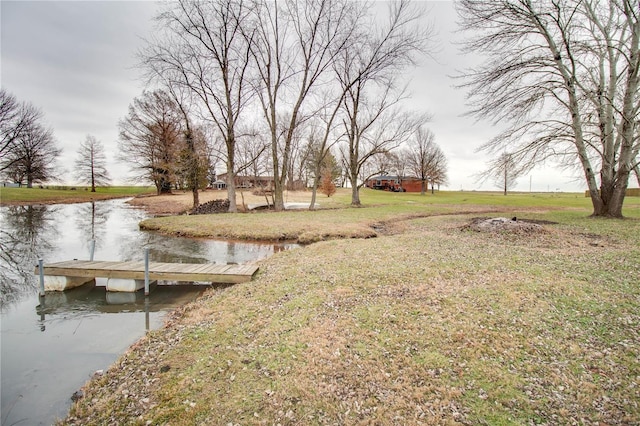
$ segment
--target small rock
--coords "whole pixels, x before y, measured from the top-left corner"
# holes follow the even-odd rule
[[[79,391],[74,392],[72,396],[71,395],[71,400],[74,402],[78,401],[84,397],[84,392],[81,390],[77,390]]]

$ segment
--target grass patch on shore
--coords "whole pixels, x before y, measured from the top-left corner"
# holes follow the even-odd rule
[[[254,281],[222,289],[210,289],[200,300],[179,310],[165,328],[145,336],[107,372],[85,387],[85,397],[73,406],[65,424],[324,424],[635,424],[640,422],[640,233],[640,199],[629,197],[625,203],[626,220],[590,219],[590,199],[563,194],[517,194],[513,196],[479,193],[441,193],[431,196],[363,191],[363,208],[348,208],[348,196],[341,194],[332,210],[169,217],[145,221],[145,227],[175,234],[250,239],[293,239],[318,243],[280,253],[260,262],[260,272]],[[464,228],[472,217],[506,215],[554,223],[535,233],[480,233]]]
[[[140,223],[141,229],[182,236],[248,240],[293,241],[305,244],[324,240],[346,238],[367,238],[391,232],[401,232],[403,222],[411,218],[448,214],[496,214],[518,216],[523,213],[530,217],[549,212],[557,212],[561,217],[563,212],[582,212],[582,219],[590,214],[591,202],[583,194],[563,193],[517,193],[506,196],[498,193],[472,192],[439,192],[435,194],[395,193],[365,189],[361,191],[362,208],[349,208],[350,193],[343,188],[332,200],[331,208],[313,211],[257,212],[238,214],[186,215],[151,218]],[[640,197],[628,197],[625,201],[625,214],[631,217],[640,217]]]
[[[475,214],[404,218],[399,232],[372,239],[348,239],[325,241],[278,254],[260,262],[260,272],[253,282],[207,291],[201,299],[176,313],[166,328],[149,333],[103,375],[86,386],[84,398],[74,405],[65,424],[234,424],[250,425],[273,424],[349,425],[372,424],[640,424],[640,221],[636,211],[629,220],[587,219],[588,209],[540,211],[539,205],[526,213],[537,219],[558,222],[537,233],[479,233],[463,228]],[[367,209],[334,210],[334,223],[353,210],[370,219]],[[395,210],[395,206],[370,208],[383,215]],[[264,221],[276,220],[277,214],[264,214]]]
[[[155,192],[155,187],[125,186],[98,187],[95,192],[90,192],[90,187],[76,186],[49,186],[42,188],[14,188],[4,187],[0,188],[0,205],[33,204],[73,203],[108,199],[115,198],[131,197],[142,194],[150,194]]]

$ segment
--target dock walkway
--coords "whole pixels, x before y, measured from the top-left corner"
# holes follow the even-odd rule
[[[229,283],[238,283],[250,281],[259,268],[255,265],[234,265],[171,263],[149,262],[149,281],[164,280],[196,282]],[[44,264],[43,271],[45,277],[66,277],[67,281],[81,282],[100,277],[112,280],[126,280],[143,281],[145,277],[145,263],[141,261],[130,261],[126,262],[74,260]],[[35,274],[39,274],[39,270],[36,266]],[[64,288],[72,288],[72,285]]]

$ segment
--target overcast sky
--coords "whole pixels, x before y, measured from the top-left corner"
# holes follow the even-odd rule
[[[63,152],[60,162],[69,172],[65,181],[72,182],[71,173],[79,145],[90,133],[104,144],[111,166],[111,176],[120,184],[127,173],[127,165],[117,163],[118,122],[126,115],[128,106],[143,90],[140,73],[135,67],[135,55],[153,29],[152,19],[158,6],[150,1],[11,1],[1,0],[1,24],[0,80],[3,88],[13,94],[21,101],[27,101],[42,109]],[[449,185],[442,189],[461,190],[495,190],[491,182],[480,184],[474,176],[486,167],[487,157],[476,152],[477,147],[497,133],[489,123],[476,123],[471,119],[461,117],[465,110],[465,92],[453,87],[452,75],[470,65],[474,58],[462,55],[452,41],[461,38],[456,33],[456,15],[451,1],[429,1],[429,19],[434,22],[440,43],[437,61],[428,58],[415,70],[411,84],[411,108],[430,113],[433,117],[430,127],[449,162]],[[547,167],[533,170],[531,174],[520,179],[516,191],[582,191],[585,185],[574,176]]]

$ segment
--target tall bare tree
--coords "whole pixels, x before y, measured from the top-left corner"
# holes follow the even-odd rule
[[[158,17],[164,31],[162,36],[152,41],[142,53],[143,64],[153,76],[161,76],[166,85],[183,87],[192,92],[200,107],[203,118],[210,120],[218,131],[226,146],[227,184],[229,211],[236,212],[235,176],[236,168],[235,157],[241,115],[251,93],[247,81],[247,71],[249,64],[249,49],[253,38],[251,27],[247,22],[249,10],[248,2],[241,0],[227,0],[199,1],[179,0]]]
[[[476,0],[461,0],[458,4],[463,29],[473,32],[466,44],[466,50],[484,53],[488,58],[482,65],[466,73],[464,86],[469,89],[472,115],[508,124],[508,129],[481,147],[488,152],[499,155],[506,150],[520,164],[535,164],[551,158],[577,166],[581,170],[591,195],[594,216],[622,217],[622,208],[629,177],[637,161],[640,144],[638,134],[640,49],[640,8],[635,0],[557,0],[540,2],[531,0],[503,0],[495,2]]]
[[[311,172],[312,180],[312,194],[309,209],[314,210],[317,192],[322,177],[323,167],[326,157],[332,156],[331,150],[340,140],[340,125],[339,121],[344,99],[350,87],[349,85],[333,85],[336,89],[325,92],[322,98],[322,106],[316,110],[315,118],[310,125],[311,130],[306,151],[307,155],[308,170]]]
[[[500,156],[490,161],[487,168],[484,172],[480,173],[478,177],[483,181],[489,180],[493,182],[495,186],[503,191],[503,195],[507,195],[509,190],[512,190],[517,184],[517,179],[519,178],[529,171],[529,168],[523,167],[523,165],[516,162],[512,154],[504,151]]]
[[[401,145],[408,140],[424,120],[424,117],[414,115],[403,110],[398,107],[401,97],[388,98],[386,92],[382,97],[375,100],[365,101],[362,85],[358,85],[350,92],[346,101],[347,117],[343,121],[347,141],[341,145],[342,157],[347,159],[347,166],[352,188],[351,206],[361,206],[359,192],[360,188],[372,174],[381,173],[378,169],[374,170],[366,176],[360,176],[365,166],[371,159],[381,155],[386,159],[385,155]]]
[[[334,64],[335,74],[346,94],[342,102],[344,115],[343,122],[346,142],[342,148],[342,155],[347,161],[352,190],[352,206],[360,206],[359,188],[364,182],[359,183],[358,178],[364,165],[370,157],[387,152],[401,144],[414,132],[426,117],[414,117],[398,108],[405,95],[404,90],[397,88],[400,71],[415,63],[418,56],[427,52],[433,31],[421,19],[424,15],[423,11],[408,1],[402,0],[390,3],[387,23],[380,26],[371,21],[360,26],[362,30],[356,42],[348,50],[343,51],[339,61]]]
[[[344,0],[321,0],[272,2],[265,0],[260,0],[254,11],[254,18],[257,27],[252,52],[258,78],[257,92],[261,107],[271,138],[271,152],[275,183],[275,210],[284,210],[283,192],[291,159],[292,145],[296,139],[298,126],[310,116],[309,103],[314,89],[321,83],[325,82],[336,58],[348,45],[355,30],[354,9],[362,6],[357,3]]]
[[[158,194],[170,193],[175,179],[175,174],[178,163],[178,158],[183,142],[182,116],[172,96],[164,91],[159,90],[151,92],[145,91],[141,97],[136,98],[130,106],[127,116],[119,122],[120,135],[119,139],[120,158],[133,166],[136,178],[153,182],[156,187]]]
[[[107,169],[106,156],[103,144],[92,135],[87,135],[86,139],[80,145],[78,151],[78,157],[75,163],[75,176],[80,182],[87,183],[91,186],[91,192],[96,192],[96,186],[104,186],[109,185],[110,181],[109,174]]]
[[[446,157],[440,148],[435,142],[435,137],[432,131],[421,126],[410,141],[406,152],[409,168],[413,174],[421,180],[421,194],[424,195],[430,182],[433,190],[434,185],[444,184],[447,179],[447,164]]]

